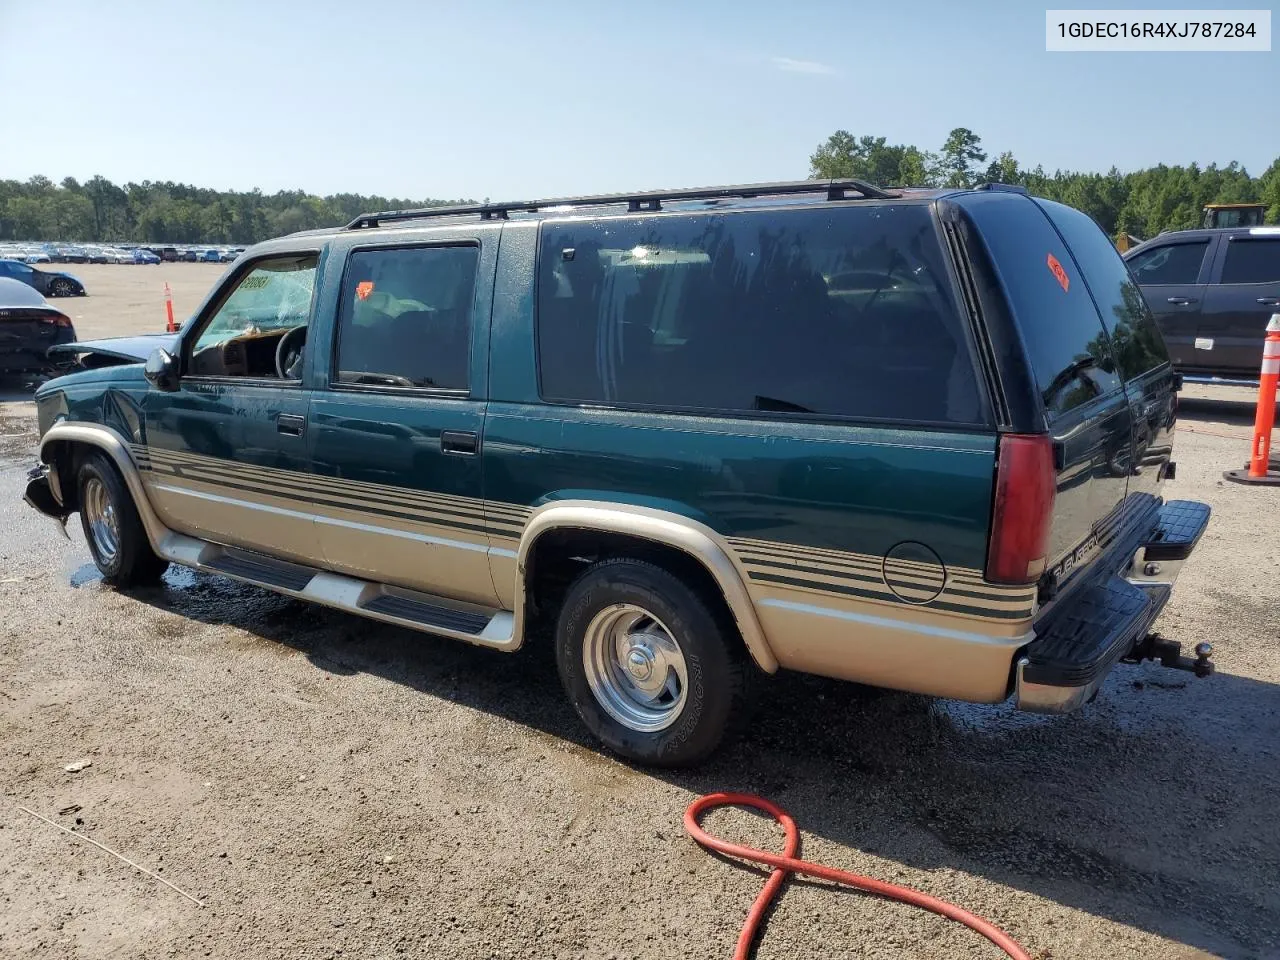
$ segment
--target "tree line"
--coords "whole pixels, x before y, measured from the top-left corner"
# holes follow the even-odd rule
[[[1008,150],[990,159],[978,135],[966,128],[956,128],[937,151],[888,142],[886,137],[859,136],[838,129],[809,157],[812,178],[858,178],[883,186],[903,185],[964,187],[987,181],[1025,186],[1033,194],[1064,202],[1091,215],[1109,233],[1149,238],[1163,231],[1198,227],[1204,204],[1250,202],[1267,204],[1267,223],[1280,223],[1280,157],[1255,178],[1238,163],[1156,167],[1123,173],[1113,166],[1105,173],[1024,168]],[[402,199],[346,193],[319,196],[300,191],[221,191],[171,182],[115,183],[99,175],[83,183],[69,177],[56,184],[41,175],[26,181],[0,180],[0,240],[230,244],[245,245],[296,231],[340,225],[368,211],[439,205],[459,201]]]
[[[41,175],[24,182],[0,179],[0,240],[217,244],[246,245],[295,231],[340,225],[366,212],[438,205],[456,201],[392,198],[345,193],[320,197],[300,191],[260,192],[221,191],[171,182],[126,183],[123,187],[99,175],[83,183],[69,177],[56,184]]]
[[[1008,150],[990,159],[978,135],[966,128],[955,128],[938,151],[921,150],[917,146],[888,144],[886,137],[859,136],[840,129],[819,145],[810,158],[810,175],[815,178],[856,178],[880,185],[966,187],[987,181],[1024,186],[1033,194],[1065,203],[1089,214],[1113,237],[1125,233],[1145,239],[1161,232],[1202,226],[1204,205],[1212,203],[1265,203],[1267,223],[1280,223],[1280,157],[1258,177],[1253,177],[1238,163],[1179,166],[1160,165],[1124,174],[1114,166],[1105,173],[1055,170],[1051,175],[1040,165],[1025,170]]]

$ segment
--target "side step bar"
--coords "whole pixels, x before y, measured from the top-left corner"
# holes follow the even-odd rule
[[[513,650],[518,646],[512,613],[326,571],[170,532],[163,538],[158,551],[165,560],[200,571],[214,573],[287,595],[383,622],[503,650]]]

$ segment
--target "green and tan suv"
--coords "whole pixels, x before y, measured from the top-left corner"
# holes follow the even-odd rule
[[[856,181],[808,182],[372,213],[342,228],[291,236],[252,247],[227,273],[180,335],[104,346],[93,363],[38,390],[42,462],[28,486],[28,502],[62,520],[77,509],[102,576],[121,588],[156,580],[168,563],[180,563],[379,620],[503,650],[552,637],[565,689],[586,725],[614,751],[650,764],[692,763],[715,749],[754,677],[783,668],[949,698],[1065,713],[1088,701],[1117,661],[1149,657],[1207,674],[1207,648],[1194,660],[1148,632],[1209,518],[1205,504],[1162,499],[1171,463],[1176,383],[1161,338],[1119,254],[1083,213],[998,186],[965,191],[883,190]]]

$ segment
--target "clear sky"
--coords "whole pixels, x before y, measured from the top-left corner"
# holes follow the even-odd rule
[[[414,198],[502,198],[802,178],[812,149],[838,127],[936,150],[956,125],[977,131],[990,154],[1011,149],[1022,165],[1082,169],[1239,160],[1256,176],[1280,155],[1280,53],[1045,53],[1045,4],[1025,2],[733,0],[551,2],[334,0],[0,0],[0,178],[107,176],[115,181],[176,180],[217,188],[375,193]]]

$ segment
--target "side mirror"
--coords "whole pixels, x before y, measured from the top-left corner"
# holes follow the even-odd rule
[[[179,383],[179,367],[178,360],[164,348],[157,348],[150,356],[144,365],[144,374],[147,380],[159,390],[168,392],[177,391]]]

